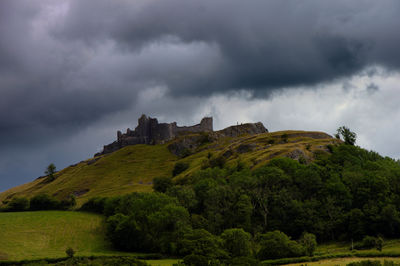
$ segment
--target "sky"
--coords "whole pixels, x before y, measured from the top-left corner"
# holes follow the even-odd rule
[[[28,182],[44,174],[45,168],[52,162],[59,169],[88,158],[116,139],[116,131],[135,127],[139,116],[143,113],[158,118],[159,122],[177,122],[179,126],[197,124],[203,116],[214,116],[214,129],[221,129],[233,124],[260,121],[271,131],[292,129],[323,131],[333,135],[338,127],[345,125],[357,133],[357,145],[397,159],[400,158],[400,139],[398,135],[400,120],[400,2],[396,0],[323,1],[319,0],[288,1],[244,0],[54,0],[30,1],[26,0],[0,0],[0,191]]]

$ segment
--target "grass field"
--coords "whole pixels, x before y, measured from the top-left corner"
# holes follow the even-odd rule
[[[36,212],[28,212],[0,213],[0,260],[12,260],[65,257],[65,251],[68,247],[72,247],[76,252],[76,256],[105,255],[129,255],[125,253],[113,251],[110,245],[105,239],[103,227],[103,217],[99,215],[79,212],[53,211],[40,211]]]
[[[385,260],[392,261],[400,264],[400,239],[395,239],[393,240],[386,240],[383,247],[383,250],[380,252],[375,249],[365,250],[359,250],[351,252],[349,249],[351,243],[343,243],[345,242],[338,243],[334,243],[322,244],[318,246],[313,259],[322,258],[317,261],[311,261],[298,263],[294,263],[282,264],[283,265],[289,265],[293,266],[308,265],[308,266],[313,265],[313,266],[318,265],[330,266],[339,265],[345,265],[349,263],[364,260],[378,260],[382,262]],[[333,258],[325,258],[331,256]]]
[[[393,261],[397,263],[399,263],[400,262],[400,258],[387,257],[377,258],[374,257],[370,258],[360,258],[353,257],[349,258],[339,258],[324,260],[319,261],[315,262],[300,263],[294,264],[285,264],[288,266],[306,266],[304,265],[311,266],[316,266],[320,265],[325,266],[344,266],[350,263],[365,260],[377,261],[384,262],[385,260],[389,261]]]

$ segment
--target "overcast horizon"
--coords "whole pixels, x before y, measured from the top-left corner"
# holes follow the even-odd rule
[[[310,0],[299,1],[231,0],[136,0],[43,0],[39,1],[1,0],[0,8],[0,191],[31,181],[44,174],[46,166],[53,162],[58,170],[91,157],[105,145],[115,140],[117,130],[134,129],[141,114],[158,118],[159,122],[177,122],[179,126],[196,124],[205,116],[213,116],[215,130],[239,123],[261,121],[269,131],[288,130],[305,130],[322,131],[333,135],[338,127],[345,125],[358,134],[357,145],[396,159],[400,158],[400,140],[398,136],[400,117],[400,34],[400,2],[395,0],[326,1]]]

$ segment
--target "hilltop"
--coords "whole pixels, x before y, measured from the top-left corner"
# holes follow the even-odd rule
[[[239,162],[252,168],[256,168],[266,163],[273,158],[282,156],[310,163],[320,153],[329,153],[328,145],[341,142],[322,132],[296,131],[288,131],[270,132],[260,123],[237,125],[218,131],[212,131],[212,118],[203,119],[201,124],[190,127],[177,127],[176,123],[166,124],[158,124],[157,120],[142,115],[135,131],[127,130],[127,134],[117,133],[117,141],[105,147],[104,151],[94,157],[70,166],[56,173],[54,181],[50,181],[46,176],[40,177],[33,181],[10,189],[0,194],[0,202],[4,204],[14,197],[18,196],[31,197],[38,194],[43,193],[62,199],[72,194],[76,196],[78,206],[90,198],[96,196],[112,196],[124,194],[136,191],[141,192],[152,192],[152,182],[155,177],[171,176],[175,163],[184,162],[190,166],[174,178],[176,181],[200,169],[204,160],[211,156],[223,158],[227,165],[233,166]],[[133,145],[128,145],[125,140],[129,137],[141,138],[149,141]],[[160,129],[150,131],[156,125],[161,125],[163,131],[166,127],[170,134],[166,137],[160,138]],[[119,147],[113,151],[108,149],[110,145],[114,147]],[[175,131],[171,130],[171,124]],[[142,129],[147,127],[147,131]]]

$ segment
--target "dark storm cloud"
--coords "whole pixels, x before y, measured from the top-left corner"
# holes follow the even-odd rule
[[[397,70],[400,66],[400,35],[398,34],[400,3],[394,0],[375,1],[367,0],[354,2],[307,0],[303,1],[179,0],[58,0],[24,1],[0,0],[0,148],[0,173],[7,172],[4,168],[12,149],[21,151],[32,146],[31,153],[38,147],[45,147],[66,137],[75,135],[113,115],[136,109],[144,92],[160,88],[172,99],[204,99],[215,93],[233,92],[237,90],[252,90],[258,95],[267,95],[273,91],[293,86],[314,85],[353,75],[371,65],[380,65],[389,70]],[[153,110],[162,110],[161,106],[155,106]],[[190,107],[179,105],[182,110]],[[14,152],[14,159],[21,153]],[[151,103],[146,109],[153,109]]]
[[[165,1],[144,1],[133,4],[121,1],[111,6],[109,1],[95,1],[92,6],[89,1],[72,1],[70,7],[70,12],[63,22],[63,27],[54,29],[55,35],[67,39],[80,40],[90,43],[103,39],[112,39],[123,49],[137,51],[152,43],[167,43],[169,37],[175,37],[177,41],[186,44],[197,42],[207,43],[217,48],[223,61],[216,63],[216,71],[206,76],[207,84],[191,81],[194,75],[177,79],[168,75],[162,76],[152,75],[170,87],[172,91],[179,94],[206,93],[217,90],[230,90],[239,88],[268,89],[296,85],[309,85],[353,74],[370,64],[381,64],[388,67],[398,68],[400,64],[400,55],[397,51],[400,41],[399,35],[395,33],[400,22],[398,14],[400,10],[398,2],[392,1],[362,1],[350,3],[346,1],[214,1],[188,1],[169,0]],[[188,69],[195,69],[197,62],[190,62]]]

